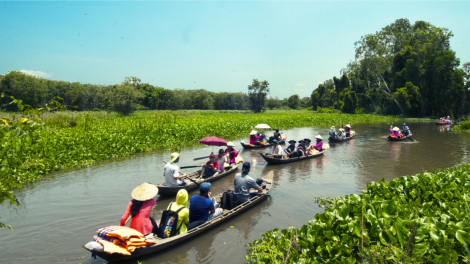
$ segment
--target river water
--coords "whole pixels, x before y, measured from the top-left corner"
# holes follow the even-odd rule
[[[347,142],[333,144],[323,157],[284,165],[268,165],[255,150],[240,152],[245,160],[252,162],[251,177],[257,178],[273,170],[275,184],[270,192],[271,197],[259,205],[200,236],[164,252],[141,259],[145,264],[162,263],[243,263],[248,243],[260,238],[260,234],[275,228],[300,227],[324,210],[313,203],[314,197],[332,197],[361,192],[369,181],[389,180],[405,175],[417,174],[427,170],[455,166],[469,161],[470,137],[464,133],[454,133],[431,123],[409,123],[414,141],[387,142],[386,137],[389,133],[389,124],[362,124],[352,127],[357,133],[355,139]],[[118,223],[130,199],[130,191],[143,182],[159,183],[163,181],[163,160],[169,161],[170,153],[155,152],[145,153],[121,159],[99,162],[90,167],[56,172],[49,175],[43,180],[30,184],[15,192],[21,206],[0,205],[1,221],[12,225],[15,231],[0,230],[0,263],[107,263],[99,258],[94,259],[80,246],[91,240],[98,228]],[[326,139],[329,129],[325,127],[307,127],[281,131],[291,139],[312,138],[319,133]],[[206,155],[217,147],[196,146],[182,150],[180,166],[201,164],[192,159]],[[212,195],[222,194],[222,189],[233,188],[234,173],[212,184]],[[161,213],[173,199],[169,198],[159,198],[150,215],[159,220]],[[240,148],[239,141],[235,141],[236,148]],[[190,197],[198,192],[192,191]]]

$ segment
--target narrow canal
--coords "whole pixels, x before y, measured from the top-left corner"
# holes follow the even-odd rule
[[[322,157],[285,165],[268,165],[256,151],[245,150],[241,152],[245,160],[252,162],[251,177],[257,178],[273,170],[275,184],[270,193],[271,197],[263,203],[198,237],[162,253],[141,259],[145,264],[162,263],[243,263],[247,244],[260,237],[260,233],[276,228],[300,227],[322,211],[313,201],[315,197],[332,197],[361,192],[369,181],[389,180],[405,175],[417,174],[426,170],[450,167],[469,161],[470,138],[467,134],[450,132],[444,127],[436,126],[432,123],[409,123],[414,141],[387,142],[386,137],[389,133],[389,124],[363,124],[352,127],[357,133],[355,139],[347,142],[332,144],[330,149]],[[129,200],[131,191],[142,182],[159,183],[163,181],[163,160],[168,161],[170,153],[153,152],[136,155],[123,159],[101,162],[90,167],[57,172],[49,175],[43,180],[29,185],[15,192],[22,206],[0,205],[1,221],[12,225],[15,231],[0,230],[0,258],[3,263],[107,263],[100,258],[94,259],[80,246],[91,240],[98,228],[118,224]],[[312,138],[319,133],[327,140],[329,127],[307,127],[281,131],[291,139]],[[183,149],[179,166],[202,164],[192,158],[204,156],[219,147],[196,147]],[[216,195],[223,193],[222,189],[233,188],[233,174],[212,183],[212,193]],[[156,219],[160,219],[161,213],[173,199],[169,198],[159,198],[151,214]],[[234,142],[237,150],[241,147],[238,140]],[[190,197],[198,192],[191,191]],[[248,137],[239,140],[248,141]]]

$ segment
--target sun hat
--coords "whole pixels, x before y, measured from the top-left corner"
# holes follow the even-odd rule
[[[243,163],[242,170],[242,172],[247,172],[249,171],[251,166],[250,162],[246,161]]]
[[[305,140],[304,139],[300,139],[299,142],[305,142]]]
[[[329,129],[334,130],[335,130],[335,126],[333,126]]]
[[[306,138],[303,140],[311,142],[312,141],[308,138]]]
[[[199,189],[201,192],[205,192],[206,193],[210,190],[211,186],[211,183],[207,182],[203,182],[199,187]]]
[[[394,127],[393,130],[394,131],[396,132],[400,130],[398,127]]]
[[[277,144],[278,142],[275,138],[272,142]]]
[[[403,123],[404,126],[406,126],[406,123]]]
[[[345,130],[342,128],[340,128],[339,131],[342,132]]]
[[[257,131],[253,130],[250,132],[250,135],[256,135],[257,133]]]
[[[351,128],[350,124],[347,124],[346,127]]]
[[[324,139],[320,136],[322,135],[318,135],[314,138],[322,140]]]
[[[227,144],[227,146],[235,147],[233,146],[235,146],[233,142],[229,141]]]
[[[214,153],[211,153],[209,157],[211,158],[215,158],[215,157]]]
[[[176,153],[172,153],[171,156],[171,162],[173,162],[178,158],[180,154],[175,152]]]
[[[150,199],[155,197],[158,193],[158,187],[155,185],[145,182],[138,186],[132,191],[131,196],[134,199],[138,201],[146,201]]]
[[[288,141],[290,142],[288,143],[292,142],[296,143],[296,141],[292,139]]]

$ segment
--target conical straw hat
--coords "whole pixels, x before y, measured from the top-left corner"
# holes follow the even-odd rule
[[[131,194],[132,198],[138,201],[145,201],[155,197],[158,193],[158,187],[155,185],[146,182],[140,185],[133,190]]]

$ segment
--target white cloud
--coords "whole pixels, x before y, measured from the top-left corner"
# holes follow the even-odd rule
[[[297,87],[301,87],[305,85],[302,83],[300,83],[293,86]]]
[[[29,75],[45,78],[51,76],[51,75],[41,71],[27,70],[22,69],[22,70],[19,71],[21,72]]]

